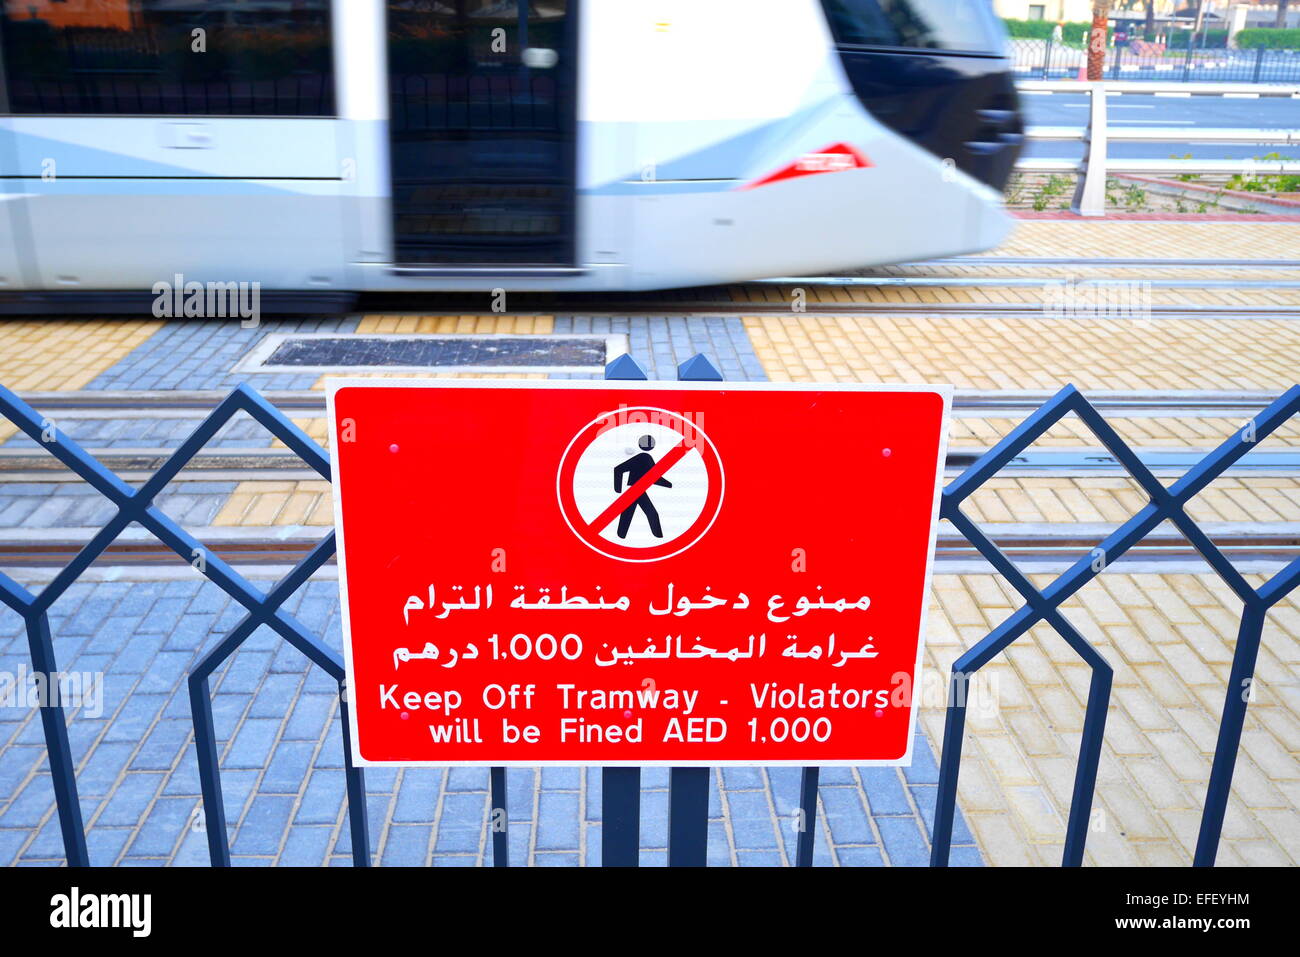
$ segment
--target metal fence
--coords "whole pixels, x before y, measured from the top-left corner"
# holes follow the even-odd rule
[[[1280,83],[1300,81],[1300,50],[1201,48],[1194,46],[1171,48],[1134,39],[1123,46],[1109,46],[1105,53],[1103,76],[1108,79]],[[1081,38],[1055,40],[1051,39],[1011,38],[1009,44],[1015,75],[1028,79],[1077,79],[1086,64],[1086,45]]]
[[[965,688],[972,675],[1037,623],[1049,623],[1093,670],[1063,856],[1064,865],[1082,864],[1111,685],[1112,668],[1061,613],[1060,605],[1166,520],[1173,523],[1244,603],[1195,856],[1198,866],[1214,863],[1267,611],[1300,584],[1300,556],[1255,589],[1185,512],[1185,504],[1300,410],[1300,384],[1287,391],[1167,489],[1078,390],[1066,387],[944,488],[941,513],[1022,596],[1025,604],[953,664],[930,863],[946,866],[951,842],[965,713]],[[0,600],[24,618],[33,672],[58,675],[48,610],[132,522],[137,522],[245,608],[244,616],[190,672],[188,686],[211,864],[231,865],[209,678],[262,624],[270,628],[336,681],[340,696],[346,694],[344,665],[336,652],[281,607],[334,554],[336,546],[333,531],[266,593],[261,591],[159,509],[153,501],[237,413],[246,412],[324,478],[330,479],[329,455],[256,391],[243,384],[222,401],[149,480],[134,489],[67,436],[58,435],[37,409],[0,384],[0,413],[119,509],[116,514],[37,595],[0,571]],[[961,510],[961,504],[1063,417],[1076,414],[1146,493],[1150,502],[1046,588],[1039,590]],[[70,865],[90,864],[65,713],[57,698],[48,698],[40,710],[66,858]],[[706,863],[710,768],[673,768],[670,779],[668,859],[671,867]],[[640,769],[605,768],[602,775],[602,865],[633,866],[637,863],[640,810]],[[353,863],[362,867],[371,863],[363,771],[352,765],[347,708],[340,709]],[[811,866],[818,787],[818,768],[804,768],[799,797],[802,824],[796,844],[796,864]],[[707,358],[698,354],[678,367],[679,380],[722,381],[722,376]],[[493,820],[506,821],[506,771],[493,767],[490,780]],[[644,380],[647,373],[626,354],[608,366],[607,379]],[[508,865],[506,830],[492,828],[494,865]]]

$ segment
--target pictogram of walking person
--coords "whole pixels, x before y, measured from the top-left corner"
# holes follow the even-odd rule
[[[643,435],[637,440],[641,451],[614,468],[614,489],[617,494],[623,491],[623,477],[627,477],[627,487],[631,488],[655,466],[657,460],[648,453],[654,448],[654,439],[649,435]],[[651,532],[656,538],[663,538],[659,515],[647,494],[643,493],[621,513],[617,528],[618,538],[626,538],[637,509],[642,509],[649,524]],[[672,483],[661,477],[652,484],[672,488]]]

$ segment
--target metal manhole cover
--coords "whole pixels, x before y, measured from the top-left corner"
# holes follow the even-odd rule
[[[300,372],[375,372],[396,371],[600,373],[611,360],[628,351],[625,335],[525,335],[491,334],[446,335],[424,334],[348,335],[313,333],[274,333],[265,337],[236,367],[236,372],[269,373]]]

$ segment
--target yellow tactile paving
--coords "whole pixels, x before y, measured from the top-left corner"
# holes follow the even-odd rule
[[[1153,221],[1019,220],[1007,241],[984,256],[1035,257],[1214,259],[1300,259],[1300,222],[1252,222],[1241,220],[1213,222]]]
[[[107,369],[122,359],[161,327],[162,322],[118,319],[106,320],[39,319],[35,320],[0,320],[0,382],[12,390],[74,390],[82,388]]]
[[[79,390],[123,358],[155,332],[163,324],[155,321],[89,319],[85,320],[41,319],[37,320],[0,320],[0,383],[13,390]],[[6,421],[0,421],[0,443],[17,432],[16,427]]]
[[[1277,319],[1156,319],[1145,321],[1114,319],[1075,319],[1046,322],[1040,317],[967,317],[911,315],[835,316],[748,316],[743,321],[768,377],[777,381],[944,382],[971,389],[1056,389],[1068,382],[1085,389],[1152,390],[1282,390],[1300,381],[1300,323]]]
[[[330,484],[323,480],[299,481],[246,481],[239,483],[212,523],[219,526],[265,527],[301,525],[316,526],[329,526],[333,524],[333,505]]]
[[[1192,855],[1228,676],[1240,605],[1214,575],[1138,575],[1108,571],[1063,605],[1066,616],[1116,670],[1085,860],[1095,865],[1188,864]],[[987,861],[994,864],[1059,864],[1087,695],[1089,670],[1055,632],[1040,625],[992,662],[971,695],[958,790],[960,807]],[[1221,865],[1300,863],[1300,695],[1300,604],[1294,596],[1271,613],[1260,654],[1255,691],[1246,722],[1219,857]],[[944,687],[952,662],[1022,603],[996,575],[936,575],[927,638],[926,667],[931,687]],[[941,745],[945,713],[941,699],[924,698],[921,719],[937,749]],[[1038,588],[1050,583],[1051,576],[1033,576]]]
[[[323,480],[308,481],[275,481],[241,482],[214,520],[214,525],[255,527],[298,525],[328,526],[333,524],[333,508],[330,484]]]
[[[553,331],[554,316],[463,315],[456,316],[440,315],[389,315],[375,314],[364,316],[359,323],[356,332],[360,334],[390,333],[487,334],[548,334]]]

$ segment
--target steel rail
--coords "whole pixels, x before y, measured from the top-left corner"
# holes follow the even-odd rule
[[[203,534],[205,530],[196,530],[196,537],[214,555],[233,565],[294,565],[318,545],[331,528],[289,526],[276,535],[273,529],[236,529],[259,534],[237,538]],[[987,534],[1010,557],[1046,560],[1088,553],[1114,527],[1094,524],[1039,526],[986,524]],[[1300,552],[1300,525],[1293,523],[1262,524],[1224,523],[1219,527],[1206,525],[1217,546],[1233,556],[1253,560],[1290,561]],[[39,529],[39,536],[0,539],[0,567],[44,567],[64,565],[84,547],[94,529]],[[106,549],[100,562],[111,566],[176,565],[176,553],[159,542],[124,536]],[[1200,556],[1194,547],[1175,530],[1156,530],[1127,554],[1135,559],[1163,558],[1184,560]],[[980,552],[961,535],[944,527],[937,536],[936,560],[977,559]]]
[[[215,390],[126,390],[36,391],[20,392],[21,398],[40,410],[58,411],[66,418],[113,418],[125,413],[151,418],[202,418],[225,394]],[[1257,411],[1275,395],[1267,390],[1191,390],[1176,392],[1164,390],[1083,390],[1095,408],[1119,412],[1175,412],[1188,415],[1229,414]],[[957,411],[1032,411],[1053,395],[1049,390],[987,390],[957,389],[954,394],[953,409]],[[268,390],[262,393],[279,407],[307,417],[317,417],[325,412],[325,393],[313,390]]]

